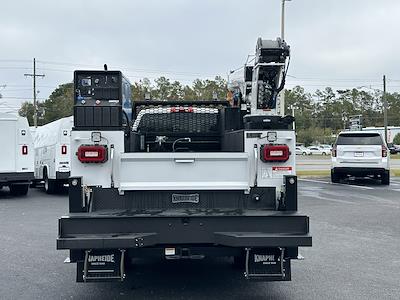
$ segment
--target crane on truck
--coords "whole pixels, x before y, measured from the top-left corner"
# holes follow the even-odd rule
[[[298,247],[312,246],[312,238],[309,232],[309,217],[298,212],[297,181],[295,166],[295,134],[292,128],[293,116],[283,116],[280,94],[284,86],[291,49],[283,40],[264,40],[260,38],[257,42],[255,59],[252,65],[246,65],[241,102],[232,107],[228,101],[214,100],[190,101],[166,101],[158,100],[130,101],[130,84],[120,71],[103,71],[79,70],[74,72],[74,124],[71,134],[71,175],[69,179],[69,213],[59,219],[58,228],[57,249],[69,251],[69,262],[77,264],[77,282],[122,280],[131,274],[126,270],[134,258],[161,257],[167,259],[199,259],[209,256],[232,256],[234,265],[241,269],[245,278],[268,281],[291,281],[291,260],[299,258]]]

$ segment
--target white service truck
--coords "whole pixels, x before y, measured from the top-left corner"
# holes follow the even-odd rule
[[[223,100],[171,101],[135,101],[131,107],[129,83],[119,71],[75,71],[74,78],[75,101],[74,108],[74,126],[71,132],[71,176],[69,180],[69,214],[60,218],[57,249],[69,249],[69,262],[77,264],[77,282],[124,280],[128,266],[138,258],[160,257],[171,260],[184,259],[199,259],[216,256],[232,257],[235,265],[242,270],[245,278],[268,281],[291,281],[291,260],[299,258],[298,247],[312,245],[312,238],[309,232],[309,218],[297,212],[297,180],[295,166],[295,133],[292,126],[294,120],[293,116],[282,116],[278,95],[283,90],[289,57],[289,46],[279,39],[271,41],[258,39],[254,65],[246,66],[244,94],[248,100],[239,99],[235,105]]]
[[[44,188],[47,193],[55,193],[67,183],[70,175],[70,135],[73,124],[73,116],[60,119],[36,128],[34,134],[35,164],[35,178],[34,183],[44,182]]]
[[[8,186],[12,195],[26,195],[28,192],[29,185],[34,178],[34,159],[33,142],[27,119],[10,113],[0,113],[0,140],[2,144],[0,147],[0,188]]]

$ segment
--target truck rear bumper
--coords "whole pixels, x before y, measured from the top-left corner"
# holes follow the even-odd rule
[[[32,172],[11,172],[7,173],[0,173],[0,183],[27,183],[33,180],[34,178],[34,173]]]
[[[64,172],[56,171],[56,179],[59,180],[63,180],[67,181],[70,176],[70,172],[68,171],[69,172]]]
[[[374,175],[383,174],[386,170],[385,168],[381,167],[334,167],[333,170],[335,173],[340,174],[350,175],[357,176],[361,176]]]
[[[115,215],[95,213],[88,214],[82,213],[76,213],[59,219],[59,235],[57,241],[57,249],[110,249],[121,248],[128,249],[132,248],[151,247],[159,245],[177,245],[181,244],[204,245],[216,245],[234,247],[289,247],[312,246],[312,238],[309,233],[309,217],[295,213],[272,211],[258,212],[244,211],[240,213],[228,211],[210,215],[206,212],[198,213],[173,214],[139,215],[132,216],[125,214]]]

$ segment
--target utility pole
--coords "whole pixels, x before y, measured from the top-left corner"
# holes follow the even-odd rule
[[[387,109],[387,105],[386,88],[386,77],[387,76],[383,75],[383,106],[384,122],[384,126],[385,140],[386,144],[388,141],[387,136],[388,138],[387,130],[388,124]]]
[[[289,1],[293,1],[291,0],[282,0],[281,15],[281,38],[282,40],[286,39],[284,38],[285,28],[285,2]]]
[[[33,96],[34,114],[33,118],[34,122],[34,127],[37,128],[37,107],[36,94],[37,96],[36,89],[36,77],[45,77],[45,75],[43,74],[36,74],[36,61],[34,57],[33,60],[33,74],[24,74],[24,76],[31,77],[33,78]]]

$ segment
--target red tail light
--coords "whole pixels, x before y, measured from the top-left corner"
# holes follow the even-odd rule
[[[194,112],[194,111],[193,107],[185,107],[179,106],[181,107],[172,107],[168,110],[172,113],[177,112]]]
[[[388,151],[385,145],[382,145],[382,157],[387,157],[388,155]]]
[[[27,145],[23,145],[22,148],[22,155],[27,155],[28,153],[28,146]]]
[[[67,146],[66,145],[62,145],[61,148],[61,154],[63,155],[67,154]]]
[[[336,157],[337,155],[337,148],[335,145],[332,149],[331,153],[332,157]]]
[[[284,162],[288,160],[290,155],[289,147],[286,145],[263,145],[261,148],[261,160],[264,162]]]
[[[77,153],[79,161],[83,163],[102,163],[106,162],[108,158],[108,154],[107,147],[102,145],[83,145],[78,148],[78,152]]]

